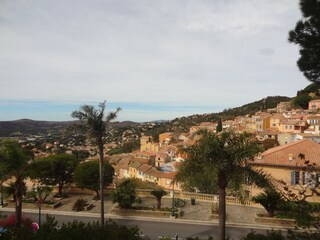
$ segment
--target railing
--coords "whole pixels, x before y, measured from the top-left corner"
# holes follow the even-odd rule
[[[199,201],[214,202],[218,202],[220,196],[211,194],[196,193],[190,192],[174,191],[174,197],[179,198],[187,200],[194,199]],[[238,197],[227,196],[226,199],[226,203],[233,204],[253,205],[255,204],[249,200],[245,200],[241,201]],[[136,192],[138,196],[143,197],[150,197],[152,196],[151,191],[153,190],[143,189],[137,189]],[[171,194],[169,195],[164,196],[164,198],[169,198],[173,196]]]
[[[218,195],[189,192],[178,191],[174,191],[174,197],[179,198],[187,200],[194,199],[198,201],[211,202],[218,202],[219,198],[219,196]],[[249,200],[245,200],[241,201],[238,197],[227,196],[226,199],[226,203],[231,204],[233,204],[254,205],[254,203]],[[79,188],[73,187],[68,187],[70,188],[66,188],[64,192],[68,193],[79,194],[94,194],[94,192],[89,190],[84,190]],[[154,197],[151,193],[152,189],[136,189],[136,192],[137,196],[142,197]],[[170,198],[172,197],[170,189],[166,191],[171,194],[169,194],[163,197],[166,198]],[[105,189],[105,194],[109,194],[112,190],[113,189]]]

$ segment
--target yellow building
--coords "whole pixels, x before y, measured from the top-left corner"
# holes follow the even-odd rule
[[[268,173],[276,180],[281,180],[283,181],[294,190],[298,191],[299,187],[303,186],[307,183],[308,175],[305,168],[304,160],[301,160],[301,154],[303,154],[306,160],[310,161],[311,164],[315,163],[316,165],[314,174],[320,173],[320,144],[311,141],[307,139],[303,139],[303,140],[272,148],[264,152],[258,157],[253,161],[250,164],[255,167],[263,170]],[[307,199],[310,201],[316,201],[320,200],[319,197],[314,196]],[[257,189],[253,189],[251,194],[255,195],[262,190]],[[317,179],[318,182],[320,179]]]

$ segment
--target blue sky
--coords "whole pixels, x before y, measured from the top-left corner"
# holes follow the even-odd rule
[[[42,120],[71,120],[70,114],[82,104],[95,104],[106,100],[108,110],[113,110],[118,106],[122,108],[118,120],[146,121],[151,120],[167,119],[199,113],[218,112],[226,108],[235,107],[270,96],[278,95],[294,96],[297,91],[309,84],[296,67],[296,61],[299,57],[298,47],[288,43],[287,34],[301,16],[297,0],[166,0],[68,0],[64,1],[34,0],[1,0],[0,8],[0,121],[27,118]]]

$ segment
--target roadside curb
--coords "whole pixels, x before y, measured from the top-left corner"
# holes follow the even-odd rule
[[[178,218],[174,219],[170,218],[158,218],[154,217],[134,216],[121,216],[113,214],[107,213],[105,215],[106,218],[115,219],[121,219],[136,220],[143,221],[162,222],[166,222],[170,223],[170,222],[187,224],[210,225],[218,225],[218,220],[212,220],[208,221],[200,220],[180,219]],[[262,229],[268,229],[283,230],[294,229],[294,227],[287,227],[275,225],[262,225],[258,224],[240,223],[229,222],[227,221],[225,226],[230,226],[234,227],[250,229],[251,228],[255,228],[258,226]],[[101,214],[97,213],[74,212],[66,211],[44,210],[41,211],[42,214],[57,215],[67,216],[84,217],[94,217],[99,218]],[[23,209],[22,213],[38,213],[38,209]],[[13,212],[16,210],[13,208],[1,208],[0,212]]]

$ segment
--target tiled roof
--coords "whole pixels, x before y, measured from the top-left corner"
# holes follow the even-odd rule
[[[149,169],[145,172],[145,175],[147,175],[155,177],[159,177],[161,174],[162,173],[153,167]]]
[[[137,162],[141,164],[147,164],[149,161],[149,159],[143,158],[133,158],[133,162]]]
[[[305,155],[305,160],[309,160],[311,163],[315,163],[320,166],[320,144],[314,142],[307,139],[304,139],[299,141],[280,146],[272,148],[262,153],[261,156],[256,158],[252,163],[254,165],[268,165],[279,166],[292,167],[303,166],[304,161],[298,157],[300,153]]]
[[[153,168],[151,168],[145,172],[145,176],[146,175],[152,176],[160,178],[170,179],[172,180],[176,176],[177,172],[169,172],[171,173],[163,172],[159,171],[152,167]]]
[[[139,168],[142,164],[138,162],[134,162],[130,164],[129,165],[130,168],[135,168],[135,169]]]
[[[153,167],[147,164],[144,164],[142,165],[139,167],[138,166],[138,171],[145,173],[145,172],[151,168]]]
[[[145,152],[144,150],[143,155],[152,156],[156,156],[156,152],[149,150],[146,151]]]
[[[315,120],[320,119],[320,116],[314,115],[308,115],[310,116],[306,116],[307,120],[311,120],[309,119]]]

